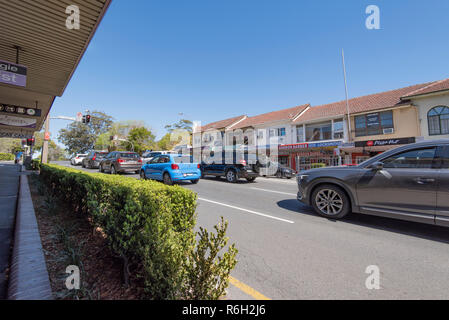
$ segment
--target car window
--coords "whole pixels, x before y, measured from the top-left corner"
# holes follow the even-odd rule
[[[137,158],[140,156],[136,153],[120,153],[120,157],[123,158]]]
[[[152,158],[149,162],[151,164],[153,164],[158,163],[159,159],[159,157],[155,156],[157,157]]]
[[[392,156],[387,158],[383,160],[384,168],[432,168],[434,164],[434,160],[436,151],[436,147],[432,147],[428,148],[424,148],[406,151]]]
[[[443,170],[444,169],[449,169],[449,146],[445,146],[443,150],[442,149],[441,161]]]
[[[193,157],[187,156],[174,156],[173,159],[175,163],[193,163]]]
[[[158,163],[166,163],[170,162],[170,158],[167,156],[160,156],[159,159]]]

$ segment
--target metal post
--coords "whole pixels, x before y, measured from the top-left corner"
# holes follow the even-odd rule
[[[45,133],[44,134],[44,138],[42,150],[42,157],[41,162],[44,163],[48,163],[48,140],[45,139]],[[49,132],[50,120],[50,114],[48,114],[46,119],[45,122],[45,130],[44,132]]]
[[[342,60],[343,64],[344,80],[345,86],[346,104],[347,113],[348,129],[348,141],[349,143],[352,139],[351,132],[351,123],[349,106],[348,97],[347,81],[346,76],[345,59],[344,55],[344,51],[342,48]]]

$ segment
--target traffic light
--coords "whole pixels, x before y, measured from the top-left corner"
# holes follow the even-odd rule
[[[82,123],[86,123],[86,117],[84,114],[82,117]]]
[[[34,137],[32,138],[27,138],[27,146],[34,146],[35,142],[35,138]]]
[[[86,123],[90,123],[91,119],[91,116],[89,115],[84,116],[87,117],[85,119]]]

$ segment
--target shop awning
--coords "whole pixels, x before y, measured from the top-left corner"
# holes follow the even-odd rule
[[[40,130],[56,96],[62,95],[82,57],[110,3],[110,0],[0,0],[0,137],[27,137]],[[66,13],[67,7],[73,5],[78,6],[80,15],[80,29],[67,29],[66,21],[73,11]],[[29,109],[38,108],[36,113]],[[15,72],[17,76],[12,82]]]

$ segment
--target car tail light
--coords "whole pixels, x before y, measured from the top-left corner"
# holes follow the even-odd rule
[[[139,158],[138,163],[142,163],[142,159],[140,159]]]
[[[176,164],[171,164],[172,171],[173,170],[178,170],[179,168],[180,167]]]
[[[244,166],[248,165],[247,164],[246,160],[241,160],[239,161],[241,165],[242,164]]]
[[[201,168],[200,164],[198,164],[197,167],[199,170]]]
[[[118,159],[117,161],[118,163],[122,163],[126,161],[122,159]]]
[[[79,159],[79,157],[76,157],[76,159]]]
[[[96,158],[96,155],[94,155],[94,157],[92,159],[94,162]]]

